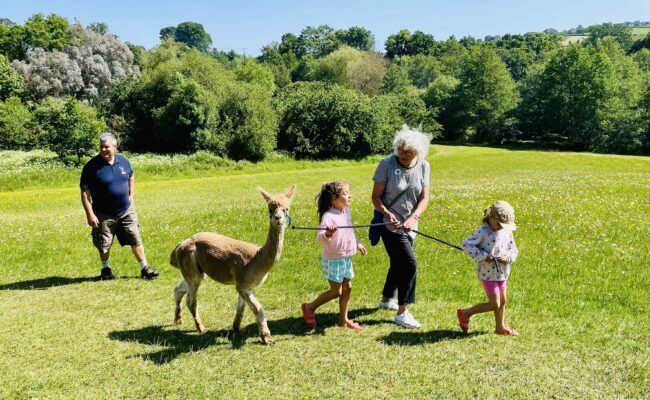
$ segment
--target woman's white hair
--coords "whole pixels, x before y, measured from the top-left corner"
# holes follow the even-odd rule
[[[424,133],[418,130],[412,129],[408,125],[404,124],[401,130],[396,133],[393,142],[393,146],[394,154],[397,155],[399,149],[415,151],[419,160],[425,159],[428,153],[430,142],[432,138],[432,135]]]
[[[117,140],[113,134],[109,132],[105,132],[101,134],[99,138],[100,143],[107,141],[109,141],[115,146],[117,146]]]

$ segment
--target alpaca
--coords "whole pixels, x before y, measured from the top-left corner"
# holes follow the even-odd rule
[[[201,232],[179,243],[170,255],[170,264],[180,269],[184,279],[174,288],[175,308],[175,324],[181,324],[181,301],[187,293],[187,305],[194,319],[197,330],[203,334],[206,330],[200,319],[197,309],[197,290],[206,275],[223,284],[235,286],[239,295],[233,325],[233,331],[238,334],[246,303],[250,307],[256,318],[262,342],[267,345],[273,342],[262,306],[254,296],[253,291],[265,281],[271,268],[280,258],[285,230],[288,224],[288,214],[292,197],[295,193],[295,184],[284,194],[272,195],[263,189],[259,189],[268,205],[270,222],[266,242],[262,247],[214,233]]]

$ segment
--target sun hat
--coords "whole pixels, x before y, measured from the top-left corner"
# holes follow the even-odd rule
[[[504,229],[512,231],[516,230],[514,209],[509,203],[505,201],[500,200],[495,202],[488,208],[490,209],[489,216],[494,218],[499,221],[500,225]]]

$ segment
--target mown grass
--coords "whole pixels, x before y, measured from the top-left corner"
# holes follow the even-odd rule
[[[317,318],[324,328],[313,333],[304,329],[298,306],[327,287],[318,266],[319,249],[311,231],[288,231],[282,258],[256,296],[265,307],[276,345],[267,348],[258,344],[257,328],[249,309],[244,316],[245,338],[234,341],[228,338],[236,296],[234,289],[206,280],[199,293],[199,307],[209,332],[198,336],[186,311],[183,325],[174,327],[171,291],[181,276],[166,260],[175,243],[199,231],[213,231],[261,244],[266,235],[268,211],[256,189],[258,185],[277,192],[296,182],[299,190],[291,212],[295,225],[316,224],[313,198],[322,182],[343,177],[352,184],[354,218],[365,224],[371,217],[369,197],[376,160],[297,163],[279,161],[268,171],[242,169],[239,174],[204,172],[191,179],[175,179],[173,170],[150,177],[138,170],[137,206],[149,260],[162,272],[153,283],[136,279],[138,269],[128,249],[115,248],[111,262],[121,279],[98,283],[98,260],[90,242],[74,176],[60,180],[59,187],[48,183],[0,193],[0,299],[4,307],[0,354],[0,398],[342,398],[647,398],[650,385],[649,251],[650,221],[650,158],[638,157],[439,146],[431,156],[431,206],[421,219],[421,231],[458,243],[476,227],[483,207],[498,198],[514,204],[519,228],[515,234],[521,252],[509,282],[508,322],[523,334],[518,339],[493,336],[493,318],[487,314],[473,319],[471,336],[457,333],[455,309],[484,299],[470,259],[457,251],[421,238],[415,244],[420,266],[416,304],[410,308],[424,327],[411,332],[391,324],[393,314],[375,309],[388,263],[382,247],[372,248],[367,257],[356,256],[351,315],[368,328],[360,333],[335,328],[337,304],[324,305]]]

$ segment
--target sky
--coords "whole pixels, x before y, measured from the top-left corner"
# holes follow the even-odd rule
[[[46,14],[54,12],[72,22],[78,19],[84,26],[92,22],[106,22],[110,32],[128,42],[150,48],[159,43],[159,32],[161,28],[187,21],[200,22],[212,38],[214,47],[226,51],[231,50],[248,55],[258,55],[263,46],[280,39],[284,33],[291,32],[298,35],[305,26],[329,25],[336,29],[361,26],[374,32],[377,50],[383,51],[386,38],[402,29],[419,30],[432,35],[439,41],[453,35],[459,38],[468,35],[480,38],[490,35],[539,31],[552,27],[561,31],[581,25],[585,26],[603,22],[650,21],[650,0],[589,1],[547,0],[534,1],[522,0],[449,0],[445,1],[431,0],[333,0],[325,1],[269,0],[263,1],[241,0],[175,0],[49,0],[0,0],[0,16],[21,24],[32,15],[39,12]]]

